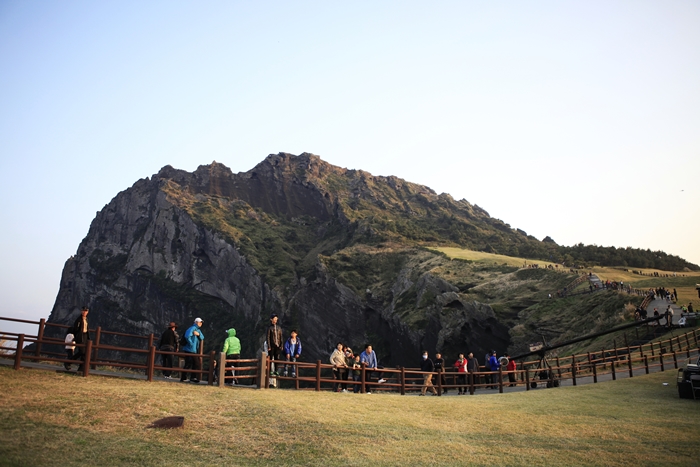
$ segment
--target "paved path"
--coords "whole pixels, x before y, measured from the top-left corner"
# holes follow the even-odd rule
[[[592,274],[588,276],[589,281],[594,288],[595,291],[596,286],[598,290],[603,290],[603,284],[599,277],[595,274]]]
[[[659,314],[663,316],[665,313],[668,305],[671,305],[674,313],[672,320],[672,324],[677,324],[681,314],[681,310],[680,306],[674,304],[664,299],[653,299],[646,308],[648,317],[653,317],[654,307],[658,310]],[[665,318],[658,321],[662,325],[666,325],[666,321]]]
[[[91,370],[90,375],[144,380],[147,378],[142,374],[100,370]],[[54,371],[63,373],[67,373],[62,367],[48,363],[42,363],[23,361],[21,367]],[[687,352],[679,353],[677,357],[678,368],[684,367],[689,363],[695,363],[699,357],[698,349],[690,350],[690,359]],[[599,366],[597,380],[599,382],[612,381],[611,369],[609,365],[604,369]],[[629,378],[629,369],[623,362],[616,370],[616,379],[624,379]],[[672,355],[666,355],[664,362],[665,371],[676,372]],[[641,362],[634,362],[633,376],[641,376],[647,373]],[[504,393],[527,391],[523,383],[515,387],[508,387],[504,380]],[[593,376],[577,376],[577,385],[594,384]],[[476,388],[475,394],[497,394],[499,389]],[[407,386],[410,395],[418,395],[421,384],[415,384],[412,389]],[[560,380],[560,387],[572,387],[574,382],[570,379]],[[154,375],[154,381],[164,382],[179,383],[178,379],[168,380]],[[13,366],[13,360],[7,359],[0,359],[0,365],[7,366]],[[448,397],[457,396],[457,389],[450,389],[448,393],[443,395]],[[648,372],[653,373],[661,371],[660,366],[651,366]],[[547,389],[545,383],[538,383],[537,391]],[[240,386],[239,387],[253,388],[256,386]],[[380,390],[372,389],[372,392],[383,392]],[[633,354],[635,358],[639,356],[637,352]],[[280,389],[284,391],[293,389]],[[77,374],[74,370],[70,373]],[[447,381],[451,383],[451,377]],[[207,385],[203,381],[201,385]]]

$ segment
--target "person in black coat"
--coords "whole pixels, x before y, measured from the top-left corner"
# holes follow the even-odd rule
[[[179,336],[176,330],[177,326],[175,322],[170,322],[167,329],[162,335],[159,344],[159,350],[167,352],[178,352]],[[163,367],[173,368],[173,355],[167,354],[161,354],[162,362]],[[171,371],[167,370],[163,370],[163,376],[167,379],[171,379]]]
[[[421,372],[434,372],[434,364],[432,360],[428,358],[428,352],[424,350],[421,363]],[[434,395],[438,395],[432,383],[432,374],[424,374],[424,384],[421,391],[421,396],[424,396],[429,387]]]
[[[88,319],[87,317],[89,312],[88,307],[84,306],[81,310],[81,314],[75,321],[71,331],[74,336],[74,342],[77,344],[86,344],[90,339]],[[77,360],[85,361],[85,347],[78,346],[74,355],[74,359]],[[82,362],[79,366],[77,371],[83,371],[83,366]]]
[[[444,373],[444,360],[442,357],[441,353],[436,353],[436,357],[434,361],[434,371],[438,373],[437,378],[441,379],[440,380],[440,384],[444,387],[446,385],[446,381]],[[443,388],[443,391],[446,395],[449,389]]]

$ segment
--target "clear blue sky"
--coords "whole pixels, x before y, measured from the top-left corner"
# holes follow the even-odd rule
[[[700,1],[477,2],[188,2],[70,1],[36,2],[1,0],[0,9],[0,228],[0,316],[47,317],[55,300],[64,261],[74,253],[97,212],[119,192],[168,164],[191,171],[216,159],[236,172],[249,170],[269,154],[310,152],[335,165],[400,177],[473,202],[499,218],[540,238],[550,235],[560,244],[586,243],[660,249],[700,264],[700,185]]]

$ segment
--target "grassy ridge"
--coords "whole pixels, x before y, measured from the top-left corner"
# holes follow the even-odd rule
[[[700,403],[677,398],[673,371],[597,385],[509,394],[435,398],[388,395],[362,395],[306,392],[238,390],[160,383],[91,378],[45,372],[0,368],[0,382],[4,396],[0,412],[0,465],[352,465],[606,465],[689,465],[698,459],[695,446],[700,428]],[[184,415],[186,419],[183,429],[160,431],[145,428],[149,422],[167,415]]]

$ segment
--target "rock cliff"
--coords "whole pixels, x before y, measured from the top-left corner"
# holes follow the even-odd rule
[[[299,329],[306,360],[326,359],[338,340],[356,347],[372,342],[384,365],[414,365],[423,348],[455,353],[470,350],[481,356],[489,348],[505,349],[509,342],[507,327],[487,305],[465,295],[458,286],[433,271],[450,261],[421,247],[427,244],[455,244],[476,249],[539,248],[541,242],[494,219],[478,206],[394,177],[377,177],[365,172],[335,167],[310,154],[270,156],[248,172],[236,174],[216,161],[191,173],[165,166],[157,175],[140,180],[115,198],[97,214],[75,255],[66,261],[50,322],[72,324],[82,304],[91,307],[90,325],[127,333],[160,335],[169,321],[179,322],[181,331],[198,316],[203,318],[206,350],[218,350],[229,326],[237,328],[246,357],[260,349],[270,313],[279,314],[286,335],[291,328]]]

